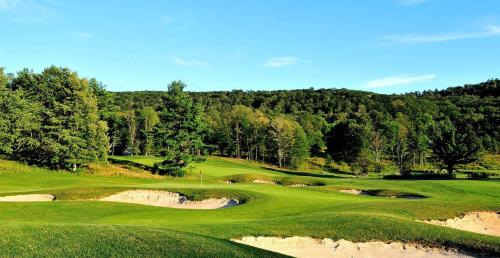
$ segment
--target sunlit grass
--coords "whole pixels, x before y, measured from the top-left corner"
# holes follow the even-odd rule
[[[169,252],[178,256],[235,256],[270,255],[249,247],[242,247],[226,241],[231,238],[249,235],[300,236],[342,238],[354,241],[378,240],[416,242],[428,245],[445,245],[500,254],[500,238],[420,223],[415,220],[452,218],[468,211],[488,210],[500,211],[500,182],[496,180],[391,180],[329,176],[318,173],[291,173],[250,161],[208,157],[206,162],[195,164],[190,176],[183,178],[162,177],[158,178],[139,178],[123,175],[58,172],[32,167],[9,161],[0,161],[0,195],[40,192],[55,194],[59,201],[44,203],[0,203],[0,232],[3,237],[0,241],[0,250],[9,250],[6,255],[17,256],[21,254],[53,256],[63,255],[76,256],[83,254],[102,256],[134,256],[142,252],[147,256],[160,256]],[[212,197],[233,197],[246,200],[243,205],[224,209],[203,211],[165,208],[131,204],[100,202],[94,200],[126,189],[158,189],[183,193],[191,199],[199,200]],[[338,189],[381,190],[383,194],[406,193],[423,195],[429,198],[417,200],[400,199],[377,196],[359,196],[342,193]],[[279,185],[253,184],[255,178],[278,180]],[[290,187],[290,184],[313,184],[320,182],[323,186]],[[135,161],[153,162],[154,158],[127,157]],[[56,240],[51,237],[43,237],[46,232],[65,236]],[[239,178],[232,184],[226,184],[224,180]],[[200,170],[204,178],[201,182]],[[183,243],[176,247],[175,242]]]

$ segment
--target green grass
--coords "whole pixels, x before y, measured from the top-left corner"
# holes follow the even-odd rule
[[[142,164],[148,166],[153,167],[155,163],[162,162],[163,160],[162,158],[153,156],[112,156],[113,159],[122,160],[131,161]]]
[[[479,252],[486,252],[496,255],[500,255],[500,238],[420,223],[415,220],[442,219],[458,216],[466,212],[482,210],[500,211],[500,180],[386,180],[375,178],[353,178],[321,173],[303,173],[283,171],[262,164],[241,160],[209,157],[206,162],[196,164],[187,178],[138,178],[114,176],[103,176],[50,171],[7,161],[0,161],[0,195],[37,192],[55,194],[59,201],[47,203],[0,203],[0,255],[15,256],[168,256],[234,257],[272,256],[276,254],[233,243],[228,239],[249,235],[288,236],[295,235],[361,241],[374,240],[416,242],[432,246],[444,245]],[[212,197],[226,196],[245,200],[244,204],[226,209],[212,210],[194,210],[174,209],[130,204],[90,201],[126,189],[160,189],[178,192],[196,200]],[[377,190],[380,196],[359,196],[340,193],[338,189],[354,189]],[[429,198],[415,200],[382,197],[397,194],[418,194]],[[147,165],[156,162],[154,157],[124,157]],[[282,185],[268,185],[251,183],[256,179],[271,179]],[[290,187],[291,184],[319,185],[307,187]],[[200,170],[203,175],[203,189],[200,184]],[[237,182],[232,184],[223,183],[229,179]]]

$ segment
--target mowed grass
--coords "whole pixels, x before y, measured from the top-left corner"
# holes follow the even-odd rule
[[[496,255],[500,255],[500,238],[421,223],[415,220],[452,218],[469,211],[500,211],[500,180],[388,180],[369,178],[345,178],[321,174],[301,173],[282,171],[257,163],[240,160],[208,157],[207,161],[195,165],[187,178],[138,178],[119,176],[106,176],[57,172],[27,166],[9,161],[0,161],[0,195],[31,193],[54,193],[59,201],[47,203],[0,203],[0,233],[4,237],[0,242],[0,255],[13,256],[180,256],[235,257],[272,256],[276,254],[232,243],[229,239],[250,235],[283,236],[305,236],[362,241],[374,240],[416,242],[431,246],[450,246],[477,252],[485,252]],[[224,196],[244,199],[245,203],[239,206],[216,210],[195,210],[173,209],[130,204],[102,202],[93,200],[125,189],[159,189],[180,192],[193,199]],[[415,200],[369,196],[359,196],[340,193],[339,189],[381,190],[385,193],[405,193],[422,195],[429,198]],[[283,185],[253,184],[255,178],[275,180]],[[126,157],[135,161],[153,162],[151,157]],[[290,187],[291,183],[319,185],[307,187]],[[238,178],[238,183],[227,184],[223,181]],[[203,185],[201,185],[200,170],[203,176]]]

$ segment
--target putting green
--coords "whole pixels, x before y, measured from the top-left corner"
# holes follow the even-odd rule
[[[304,174],[282,172],[256,163],[222,158],[209,158],[205,162],[197,164],[190,175],[185,178],[140,178],[103,176],[57,172],[31,167],[8,161],[0,161],[0,196],[37,193],[55,194],[57,201],[51,202],[15,203],[0,203],[0,256],[40,255],[49,256],[65,255],[70,256],[177,256],[224,257],[279,256],[277,254],[230,242],[229,239],[245,236],[308,236],[317,238],[345,239],[356,243],[370,240],[416,242],[431,246],[443,246],[456,247],[475,252],[485,252],[496,255],[500,254],[500,238],[423,223],[415,220],[443,219],[455,217],[469,211],[500,211],[500,180],[479,181],[467,180],[387,180],[372,178],[354,178],[312,173]],[[179,192],[193,199],[201,199],[209,197],[235,197],[246,200],[242,205],[216,210],[196,210],[174,209],[133,204],[92,201],[126,189],[158,189]],[[355,195],[339,192],[340,189],[355,189],[377,191],[388,195],[398,193],[419,195],[427,197],[422,199],[387,198],[381,196]],[[252,182],[257,178],[270,179],[282,183],[279,185],[257,184]],[[226,184],[227,179],[238,178],[238,183]],[[203,174],[203,187],[200,186],[199,171]],[[145,162],[152,162],[150,158],[138,157]],[[295,184],[318,186],[290,187]]]

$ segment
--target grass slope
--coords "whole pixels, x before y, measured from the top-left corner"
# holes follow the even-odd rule
[[[187,178],[135,178],[120,176],[105,176],[56,172],[27,166],[9,161],[0,161],[0,196],[21,193],[51,193],[56,195],[59,201],[48,203],[0,203],[0,233],[4,238],[0,242],[0,255],[13,256],[27,255],[32,256],[81,256],[78,250],[84,250],[84,256],[217,256],[271,256],[275,254],[231,243],[228,239],[249,235],[290,236],[295,235],[361,241],[374,240],[416,242],[432,246],[443,245],[500,255],[500,238],[421,223],[415,220],[451,218],[469,211],[487,210],[500,211],[500,180],[386,180],[371,178],[363,179],[333,176],[317,173],[293,173],[277,170],[257,163],[223,158],[209,158],[206,162],[198,163]],[[132,204],[99,202],[90,200],[108,195],[126,189],[160,189],[180,192],[193,199],[224,196],[245,199],[245,203],[240,206],[217,210],[195,210],[173,209]],[[369,196],[359,196],[340,193],[339,189],[381,190],[385,193],[406,193],[423,195],[429,198],[415,200]],[[251,183],[255,178],[271,179],[284,185],[270,185]],[[290,182],[323,185],[307,187],[289,187]],[[151,158],[126,157],[138,161],[150,162]],[[223,182],[232,178],[238,178],[240,183],[228,184]],[[199,171],[203,173],[203,189],[200,185]],[[44,231],[50,232],[51,237],[43,238]]]

